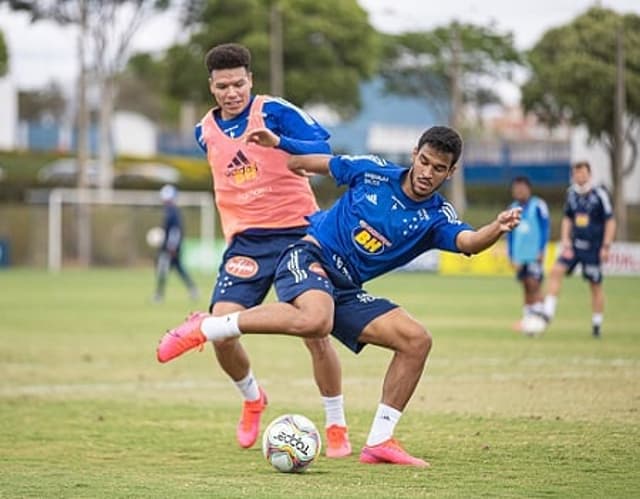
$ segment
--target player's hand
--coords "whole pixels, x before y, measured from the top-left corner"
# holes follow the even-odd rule
[[[498,215],[496,221],[499,223],[501,232],[509,232],[520,224],[521,218],[522,208],[518,208],[520,207],[507,210],[503,211]]]
[[[610,253],[609,247],[605,246],[602,246],[600,250],[600,258],[601,262],[607,262],[609,258],[609,251]]]
[[[573,259],[574,255],[573,247],[569,246],[564,246],[562,251],[561,254],[562,258],[569,260]]]
[[[307,178],[312,177],[315,175],[314,174],[302,168],[295,168],[297,169],[290,168],[290,171],[295,174],[302,177]]]
[[[275,133],[270,130],[266,128],[259,128],[248,131],[245,138],[245,143],[254,143],[264,147],[277,147],[280,142],[280,138]]]

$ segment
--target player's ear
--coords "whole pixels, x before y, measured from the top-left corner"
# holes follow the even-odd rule
[[[447,176],[447,180],[451,179],[452,175],[453,175],[457,168],[457,167],[458,166],[454,165],[450,167]]]
[[[413,166],[413,162],[414,163],[418,153],[418,148],[416,147],[414,147],[412,151],[411,158],[411,163]]]

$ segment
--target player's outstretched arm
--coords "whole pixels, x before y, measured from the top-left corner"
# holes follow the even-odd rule
[[[329,163],[333,156],[324,154],[310,154],[306,155],[293,155],[288,158],[288,168],[295,173],[305,176],[308,174],[329,175],[330,174]]]
[[[493,222],[486,225],[475,231],[471,230],[466,230],[459,233],[456,239],[456,243],[459,250],[466,254],[476,254],[486,249],[491,246],[505,233],[510,231],[519,225],[521,217],[521,208],[514,208],[500,213]]]

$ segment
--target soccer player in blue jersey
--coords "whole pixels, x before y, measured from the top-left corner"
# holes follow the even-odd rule
[[[590,164],[586,161],[579,161],[572,166],[572,184],[568,190],[561,227],[561,237],[562,251],[551,272],[544,307],[546,317],[550,321],[555,315],[558,297],[564,275],[572,273],[577,265],[581,264],[583,277],[590,282],[592,313],[592,335],[598,339],[601,334],[605,298],[602,284],[603,278],[601,263],[608,260],[610,248],[615,236],[616,225],[609,195],[603,187],[592,185]]]
[[[521,222],[515,229],[507,234],[507,244],[509,258],[516,271],[516,277],[522,283],[524,295],[523,316],[516,329],[522,329],[522,324],[533,315],[541,316],[544,312],[542,287],[541,285],[544,275],[543,263],[550,230],[548,206],[543,199],[532,195],[531,183],[526,176],[518,176],[513,179],[511,185],[511,192],[514,200],[510,208],[521,208]]]
[[[164,220],[163,224],[164,236],[156,261],[156,289],[154,297],[154,302],[161,302],[164,298],[166,282],[169,271],[174,267],[182,280],[188,288],[191,298],[195,300],[198,296],[197,286],[187,272],[182,263],[181,254],[181,248],[184,235],[182,216],[176,202],[178,193],[176,188],[172,185],[166,184],[160,191],[160,197],[164,206]]]
[[[211,171],[216,204],[227,244],[211,299],[210,312],[214,315],[225,315],[261,304],[273,283],[278,257],[282,250],[305,234],[308,223],[305,217],[318,209],[313,193],[307,180],[293,174],[286,165],[290,154],[326,153],[330,151],[328,132],[304,111],[282,98],[252,93],[251,54],[246,47],[236,44],[224,44],[213,47],[207,54],[205,60],[210,90],[216,105],[207,112],[195,129],[197,142],[206,154]],[[322,396],[326,420],[326,456],[334,458],[351,454],[341,389],[341,372],[338,354],[328,337],[322,338],[305,338],[305,344],[311,353],[314,377]],[[236,438],[241,447],[250,448],[259,436],[260,418],[267,406],[267,396],[252,370],[248,354],[237,337],[213,342],[218,363],[235,384],[244,399],[241,417],[236,429]],[[256,144],[252,134],[259,129],[258,135],[273,141],[273,147],[267,148]]]
[[[293,156],[289,161],[290,168],[302,174],[331,174],[339,185],[347,185],[348,189],[329,210],[317,212],[311,217],[307,235],[282,253],[276,273],[275,286],[280,302],[267,304],[224,316],[195,315],[163,337],[158,348],[158,356],[170,360],[208,341],[248,334],[284,334],[311,338],[334,336],[356,354],[367,344],[381,346],[395,352],[383,381],[382,397],[360,459],[364,463],[390,463],[414,466],[428,466],[427,462],[406,452],[393,436],[394,430],[421,377],[432,343],[431,334],[403,309],[386,299],[370,295],[362,287],[366,281],[401,266],[432,247],[471,255],[486,249],[520,222],[520,208],[502,211],[494,221],[476,230],[459,220],[453,207],[436,191],[455,171],[462,148],[462,139],[452,128],[437,126],[424,132],[412,154],[411,168],[400,167],[375,156],[341,156],[319,155]]]

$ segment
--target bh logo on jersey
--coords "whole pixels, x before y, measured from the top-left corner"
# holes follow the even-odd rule
[[[256,261],[250,257],[240,256],[234,256],[227,261],[224,268],[227,273],[236,277],[243,278],[249,278],[254,276],[259,271],[259,267]]]
[[[385,245],[390,246],[390,244],[385,237],[380,234],[365,222],[361,220],[359,227],[353,228],[352,234],[353,240],[357,248],[366,254],[371,255],[381,253],[384,249]]]
[[[234,184],[239,185],[256,179],[258,175],[258,169],[256,164],[251,162],[241,150],[238,150],[232,161],[227,166],[225,174],[226,176],[231,178]]]

